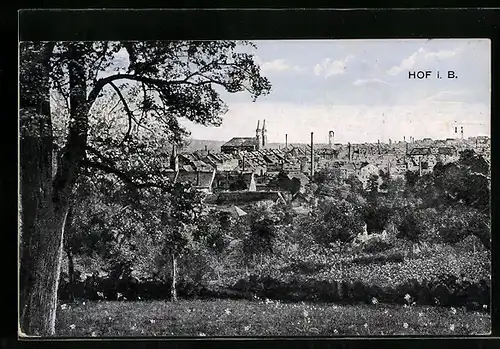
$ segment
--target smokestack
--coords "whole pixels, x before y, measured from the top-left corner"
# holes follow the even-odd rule
[[[380,156],[381,153],[380,142],[379,138],[377,142],[378,148],[378,153]]]
[[[287,138],[287,134],[285,134],[285,147],[289,146],[288,145]]]
[[[404,135],[403,141],[406,142],[405,136]]]
[[[333,148],[334,144],[334,131],[329,131],[329,147],[332,148]]]
[[[351,144],[349,141],[348,146],[348,156],[350,163],[352,160],[352,155]]]
[[[311,178],[312,179],[314,175],[314,143],[313,132],[311,132],[311,151],[310,155],[311,159],[311,168],[310,172]]]
[[[461,126],[461,138],[462,140],[464,136],[463,131],[463,126]]]
[[[208,147],[207,149],[207,145],[205,145],[205,151],[207,151]]]

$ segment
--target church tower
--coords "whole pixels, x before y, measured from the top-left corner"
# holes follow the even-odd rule
[[[265,124],[265,120],[263,120],[262,137],[262,148],[265,148],[267,145],[267,129]]]
[[[261,147],[262,140],[261,139],[261,133],[260,124],[260,120],[258,120],[256,131],[257,150],[259,150]]]

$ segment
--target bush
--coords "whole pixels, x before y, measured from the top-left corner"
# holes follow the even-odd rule
[[[400,263],[404,261],[404,255],[398,251],[394,253],[386,254],[375,254],[356,257],[351,260],[352,263],[357,264],[361,264],[384,263]]]
[[[379,237],[375,237],[368,240],[364,243],[361,246],[363,252],[368,253],[380,253],[385,251],[393,247],[393,244]]]

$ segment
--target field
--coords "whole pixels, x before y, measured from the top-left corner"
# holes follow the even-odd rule
[[[463,308],[423,306],[419,305],[409,306],[379,304],[363,305],[347,305],[300,303],[282,303],[265,299],[252,301],[242,300],[180,300],[176,303],[161,301],[118,302],[106,301],[90,301],[59,304],[56,328],[56,335],[66,337],[147,336],[216,336],[368,336],[391,335],[461,335],[489,335],[491,324],[490,314],[483,312],[467,311]]]

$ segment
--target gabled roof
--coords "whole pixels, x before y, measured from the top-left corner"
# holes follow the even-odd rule
[[[428,147],[418,147],[412,149],[409,154],[412,155],[430,155],[431,153],[431,149]]]
[[[223,147],[232,146],[232,147],[255,146],[258,144],[256,138],[252,137],[233,137],[233,138],[224,144]]]
[[[179,171],[174,181],[178,183],[181,182],[187,182],[191,183],[194,187],[203,188],[211,188],[213,181],[215,177],[215,170],[211,171]]]

